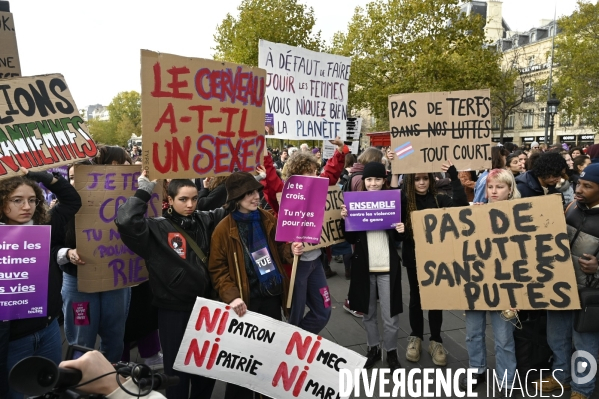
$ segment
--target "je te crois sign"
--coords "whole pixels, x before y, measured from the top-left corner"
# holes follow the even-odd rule
[[[491,117],[490,90],[482,90],[429,93],[415,93],[389,96],[389,113],[391,133],[391,147],[397,156],[392,162],[393,173],[416,173],[437,172],[441,170],[441,166],[449,160],[453,162],[458,170],[478,170],[491,168]]]
[[[227,175],[236,171],[253,171],[257,165],[261,164],[265,142],[264,133],[264,120],[265,70],[230,63],[158,53],[142,50],[141,55],[142,77],[142,120],[144,144],[143,157],[143,166],[152,178],[176,178]]]
[[[122,241],[114,221],[117,215],[118,208],[134,195],[138,187],[137,180],[140,174],[139,166],[77,165],[75,169],[75,186],[82,199],[83,205],[75,217],[75,225],[78,254],[87,263],[78,267],[78,290],[82,292],[103,292],[140,284],[148,279],[148,273],[143,259],[128,248]],[[149,202],[146,217],[160,217],[162,207],[161,184],[157,184]]]

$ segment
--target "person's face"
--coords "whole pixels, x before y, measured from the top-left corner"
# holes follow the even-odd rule
[[[281,160],[285,161],[288,157],[288,155],[287,151],[285,151],[281,153]]]
[[[70,167],[72,168],[69,168],[68,173],[70,184],[74,186],[75,181],[74,172],[74,167]]]
[[[198,197],[198,190],[194,187],[189,187],[185,186],[180,188],[175,198],[168,197],[169,204],[172,205],[173,209],[178,213],[182,215],[187,216],[191,215],[195,210],[197,205]]]
[[[599,204],[599,186],[598,184],[584,179],[580,179],[577,185],[575,194],[574,199],[586,205],[591,208]]]
[[[581,155],[582,155],[580,151],[579,150],[576,150],[572,151],[572,158],[575,158]]]
[[[37,198],[32,187],[23,184],[19,186],[9,195],[3,211],[6,218],[6,224],[11,225],[21,225],[27,223],[31,220],[36,209],[36,204]]]
[[[511,189],[509,185],[505,183],[493,179],[487,181],[487,198],[490,203],[501,201],[509,199]]]
[[[527,158],[526,154],[520,154],[518,157],[518,161],[520,165],[521,170],[524,171],[526,170],[526,164]]]
[[[420,173],[415,175],[415,189],[417,194],[424,195],[427,193],[430,185],[429,177],[428,174],[424,173]]]
[[[579,173],[583,173],[582,172],[590,163],[591,165],[591,160],[587,158],[586,160],[585,158],[584,164],[579,166]]]
[[[255,190],[246,194],[239,202],[239,211],[243,213],[248,213],[257,210],[259,206],[260,202],[260,198],[258,190]]]
[[[376,177],[369,177],[364,180],[366,191],[378,191],[382,189],[384,184],[385,179],[384,178]]]
[[[573,161],[570,155],[568,154],[564,154],[563,156],[566,161],[567,165],[568,165],[568,169],[573,169]]]
[[[512,173],[518,173],[522,172],[522,169],[521,164],[519,158],[512,158],[510,162],[509,167]]]
[[[137,153],[138,149],[138,147],[137,146],[133,146],[133,152],[136,153]]]
[[[562,178],[560,174],[559,176],[547,176],[542,178],[540,177],[538,178],[541,185],[545,187],[550,186],[554,186],[558,183],[559,183]],[[563,169],[562,174],[565,173],[565,169],[564,171]]]
[[[320,151],[316,153],[315,156],[319,161],[321,158],[321,153]]]

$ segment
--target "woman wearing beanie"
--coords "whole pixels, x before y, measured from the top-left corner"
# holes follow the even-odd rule
[[[387,354],[387,363],[392,372],[400,367],[397,355],[397,344],[399,328],[399,315],[402,311],[402,300],[400,259],[394,243],[402,238],[400,234],[404,232],[404,223],[397,223],[395,229],[371,231],[348,232],[343,225],[344,236],[348,242],[356,246],[351,261],[352,273],[348,298],[352,310],[364,313],[363,322],[367,335],[368,352],[365,368],[370,369],[377,360],[381,359],[380,337],[377,318],[377,291],[379,296],[383,323],[383,346]],[[362,178],[364,191],[377,191],[386,189],[386,173],[385,166],[379,162],[371,162],[365,165]],[[347,215],[347,210],[343,204],[341,214],[344,220]]]
[[[231,213],[219,223],[212,236],[210,256],[208,268],[214,285],[222,301],[230,305],[240,318],[249,310],[280,320],[284,302],[287,297],[289,281],[283,268],[283,262],[293,263],[292,249],[294,255],[300,256],[303,252],[303,243],[288,244],[275,241],[276,218],[269,213],[259,208],[260,200],[259,192],[264,188],[252,175],[246,172],[236,172],[229,176],[225,184],[227,192],[226,210]],[[252,398],[254,393],[249,389],[228,383],[225,394],[225,399]]]
[[[401,206],[402,218],[406,224],[406,233],[402,249],[403,264],[406,268],[410,287],[409,319],[412,331],[408,339],[408,345],[406,353],[406,359],[412,362],[419,362],[424,331],[424,317],[421,305],[416,267],[415,244],[413,236],[413,228],[411,224],[411,213],[417,210],[441,208],[469,205],[464,189],[459,179],[457,170],[449,161],[449,165],[444,164],[441,169],[450,176],[453,193],[453,198],[443,194],[437,194],[435,187],[434,173],[421,173],[405,175],[402,193],[402,202]],[[430,330],[430,340],[429,349],[434,365],[445,366],[447,362],[445,350],[442,345],[441,330],[443,318],[441,310],[429,310],[428,315]]]

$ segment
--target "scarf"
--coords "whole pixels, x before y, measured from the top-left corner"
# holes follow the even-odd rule
[[[259,282],[259,290],[262,296],[274,296],[282,294],[282,276],[278,270],[268,244],[265,230],[262,224],[260,211],[256,210],[249,213],[242,213],[237,210],[231,214],[233,219],[238,225],[245,224],[247,228],[239,228],[239,230],[248,230],[247,245],[246,247],[243,237],[240,237],[248,256],[252,263],[255,274]]]

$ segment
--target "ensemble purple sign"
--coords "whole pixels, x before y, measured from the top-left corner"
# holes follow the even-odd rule
[[[51,226],[16,226],[0,225],[0,234],[2,240],[0,244],[0,320],[12,320],[47,316],[48,279],[50,252],[50,242]]]
[[[347,231],[364,231],[385,230],[394,228],[397,223],[401,222],[401,190],[383,190],[379,191],[344,192],[344,202],[348,212],[348,216],[345,220],[345,227]]]
[[[326,198],[328,193],[328,179],[311,176],[292,176],[285,182],[282,194],[277,224],[276,237],[276,241],[287,242],[302,242],[318,244],[320,240],[325,211]]]

